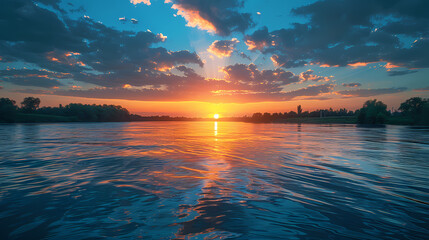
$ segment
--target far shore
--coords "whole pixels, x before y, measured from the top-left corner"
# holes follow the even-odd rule
[[[22,113],[18,114],[15,122],[11,123],[1,122],[1,124],[10,124],[33,123],[89,123],[112,122],[167,122],[194,121],[217,122],[236,122],[259,123],[274,123],[285,124],[289,123],[298,124],[354,124],[363,126],[367,126],[367,124],[359,124],[356,116],[344,116],[322,117],[301,117],[269,120],[265,119],[256,120],[249,117],[226,117],[218,119],[210,118],[177,117],[161,116],[138,116],[138,119],[134,119],[127,121],[80,121],[74,117],[70,117],[41,114],[27,114]],[[406,117],[398,116],[388,118],[385,124],[378,124],[378,126],[389,125],[406,125],[413,126],[412,119]]]
[[[135,114],[131,114],[127,109],[117,105],[101,105],[91,104],[71,103],[64,106],[60,104],[58,107],[39,107],[41,101],[39,98],[27,97],[21,103],[21,107],[16,106],[16,101],[6,98],[0,98],[0,123],[41,123],[74,122],[130,122],[153,121],[227,121],[257,123],[296,123],[329,124],[398,125],[412,125],[429,126],[429,99],[424,99],[417,97],[410,98],[401,104],[397,111],[387,111],[387,105],[382,102],[375,99],[366,101],[361,108],[354,111],[343,108],[335,110],[331,108],[327,109],[320,109],[312,111],[303,111],[302,106],[298,104],[297,111],[268,113],[255,112],[251,116],[233,117],[225,117],[219,118],[219,113],[213,113],[213,118],[182,117],[160,116],[142,116]]]

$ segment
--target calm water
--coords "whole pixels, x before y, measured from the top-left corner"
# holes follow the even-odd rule
[[[316,125],[186,122],[145,122],[131,123],[0,125],[0,239],[233,239],[428,239],[429,232],[429,130],[398,126],[388,126],[384,128],[360,128],[353,125]]]

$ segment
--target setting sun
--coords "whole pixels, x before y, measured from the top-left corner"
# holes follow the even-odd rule
[[[219,119],[219,114],[215,114],[213,115],[214,119]]]

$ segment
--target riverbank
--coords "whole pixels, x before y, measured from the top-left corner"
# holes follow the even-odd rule
[[[205,118],[170,117],[160,117],[156,116],[152,117],[143,117],[139,116],[139,118],[133,118],[128,121],[116,121],[119,122],[134,122],[157,121],[204,121],[233,122],[265,123],[286,123],[331,124],[359,124],[356,116],[344,116],[322,117],[289,118],[265,120],[256,120],[249,117],[228,117],[219,119]],[[82,121],[74,116],[64,116],[41,114],[31,114],[17,113],[13,122],[0,122],[1,123],[51,123],[74,122],[112,122],[110,121]],[[400,116],[393,117],[389,117],[384,124],[391,125],[415,125],[412,118]]]

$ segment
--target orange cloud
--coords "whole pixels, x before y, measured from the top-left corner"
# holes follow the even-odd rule
[[[392,64],[393,63],[388,62],[384,67],[387,69],[396,68],[400,67],[400,66]]]
[[[135,5],[142,3],[146,4],[146,5],[150,6],[151,4],[150,0],[130,0],[131,3]]]
[[[327,82],[331,80],[330,77],[323,76],[319,76],[315,74],[314,73],[313,75],[314,71],[310,69],[306,71],[301,73],[299,76],[301,80],[302,81],[306,81],[323,82]]]
[[[326,64],[322,64],[319,66],[323,68],[330,67],[339,67],[339,65],[332,65]],[[318,64],[320,64],[319,62]]]
[[[254,49],[262,50],[265,46],[266,48],[266,42],[264,41],[260,41],[262,42],[257,43],[254,41],[250,40],[246,40],[245,43],[248,46],[248,50],[256,50]]]
[[[174,66],[164,65],[160,65],[159,67],[155,67],[155,70],[162,72],[165,72],[172,69]]]
[[[82,62],[82,61],[79,61],[75,63],[81,66],[85,66],[87,65]]]
[[[171,8],[177,10],[177,15],[179,15],[183,17],[187,22],[187,26],[192,27],[196,27],[202,30],[205,30],[212,33],[216,33],[216,27],[210,22],[205,19],[201,16],[199,11],[196,10],[186,9],[177,4],[173,4]]]
[[[209,52],[215,55],[220,58],[226,57],[230,57],[232,53],[233,53],[235,49],[235,45],[240,42],[235,38],[230,39],[232,40],[220,40],[222,41],[217,40],[212,43],[207,50]]]
[[[275,67],[280,67],[284,64],[280,64],[278,61],[278,56],[276,55],[271,56],[270,58],[273,63]]]
[[[76,52],[68,52],[64,55],[68,57],[70,56],[81,55],[80,53]]]
[[[355,62],[357,63],[348,64],[348,66],[350,66],[354,68],[366,66],[371,63],[373,62]]]

